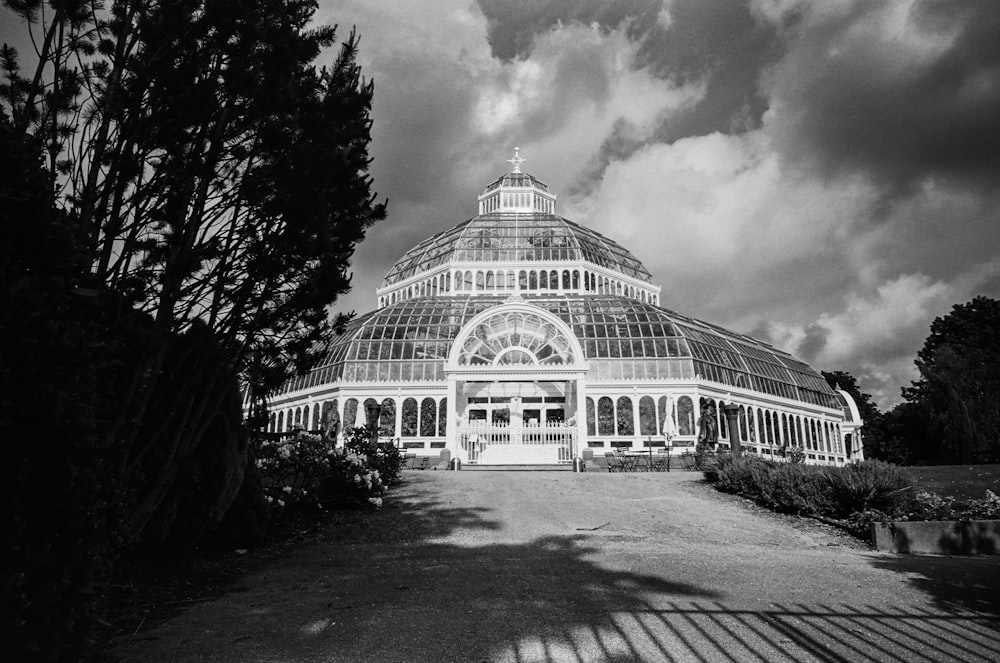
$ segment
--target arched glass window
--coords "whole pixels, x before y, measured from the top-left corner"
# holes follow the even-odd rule
[[[417,433],[417,400],[412,398],[403,399],[403,412],[402,421],[400,425],[400,434],[404,437],[416,437]]]
[[[562,287],[565,291],[571,289],[571,279],[569,270],[564,270],[562,273]]]
[[[396,415],[396,409],[395,400],[391,398],[386,398],[383,400],[379,420],[379,433],[380,437],[391,438],[396,435]]]
[[[572,287],[574,290],[578,290],[580,286],[580,274],[579,270],[574,270],[572,273]]]
[[[355,427],[357,423],[358,400],[354,398],[350,398],[345,402],[343,423],[345,430]]]
[[[550,289],[559,289],[559,276],[558,271],[552,270],[549,274],[549,279]]]
[[[536,314],[517,311],[509,311],[492,315],[478,324],[463,341],[458,363],[465,366],[500,365],[531,365],[554,366],[574,363],[570,339],[560,328]]]
[[[587,436],[596,436],[596,424],[595,407],[593,399],[587,396],[585,406],[586,410],[586,414]]]
[[[401,435],[404,437],[413,437],[417,435],[418,416],[417,409],[417,403],[415,399],[411,398],[407,398],[403,402],[402,409]]]
[[[694,435],[694,410],[693,403],[690,397],[686,396],[680,396],[677,401],[677,417],[678,431],[680,435]]]
[[[628,436],[634,435],[634,425],[632,407],[632,399],[626,396],[620,396],[617,401],[617,435]]]
[[[302,418],[302,408],[300,407],[294,410],[294,426],[301,426]]]
[[[545,271],[541,271],[539,274],[539,281],[538,285],[539,289],[548,289],[548,273]]]
[[[422,400],[420,406],[420,435],[424,437],[434,436],[436,428],[436,416],[437,406],[433,398],[427,397]]]
[[[442,398],[439,404],[438,419],[437,425],[438,429],[438,436],[443,437],[447,434],[447,398]]]
[[[667,408],[667,400],[666,396],[660,396],[657,402],[657,434],[663,434],[665,418],[667,414],[666,410]],[[675,424],[676,426],[676,419]]]
[[[739,436],[741,441],[748,441],[747,420],[745,408],[741,405],[739,408],[739,416],[738,420],[739,428]]]
[[[724,409],[725,403],[720,400],[715,408],[715,413],[717,418],[719,434],[720,439],[729,439],[728,422]]]
[[[312,422],[310,428],[312,430],[316,430],[320,429],[320,413],[321,409],[319,403],[313,406]]]
[[[477,290],[481,291],[485,289],[485,276],[483,272],[477,270],[475,274],[475,281]]]
[[[528,289],[528,276],[526,270],[521,270],[518,277],[519,283],[519,287],[522,291]]]
[[[788,446],[793,444],[793,441],[790,436],[789,431],[789,427],[788,418],[783,412],[780,416],[781,430],[783,437],[784,446]]]
[[[537,290],[539,286],[538,285],[538,277],[536,271],[531,271],[529,274],[529,290]]]
[[[767,432],[764,416],[764,413],[759,407],[756,412],[757,426],[760,437],[760,442],[764,444],[771,444],[772,440]]]
[[[615,425],[613,401],[608,397],[601,397],[598,402],[597,409],[598,407],[598,435],[615,435]]]
[[[748,407],[747,410],[747,427],[748,441],[755,444],[758,440],[756,430],[754,408]]]
[[[284,412],[279,412],[277,416],[276,432],[284,432]]]
[[[648,396],[644,396],[640,398],[639,405],[640,431],[640,435],[648,436],[657,435],[655,403],[652,398]]]

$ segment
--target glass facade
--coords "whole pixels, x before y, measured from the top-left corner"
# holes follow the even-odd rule
[[[396,283],[446,264],[457,263],[522,263],[564,261],[584,261],[647,282],[651,280],[650,274],[638,259],[617,243],[569,220],[550,214],[517,215],[504,213],[480,215],[425,240],[409,251],[398,261],[385,277],[383,287]]]
[[[619,296],[598,295],[574,297],[525,297],[523,301],[555,314],[571,328],[582,348],[593,380],[644,380],[701,379],[830,408],[841,408],[841,404],[820,374],[789,355],[752,338],[709,325],[660,307]],[[344,382],[411,382],[444,381],[446,363],[453,343],[462,328],[476,315],[506,301],[498,296],[468,296],[410,299],[359,317],[347,326],[345,333],[332,340],[324,360],[308,374],[286,384],[286,391]],[[507,326],[482,330],[474,337],[480,340],[461,351],[470,364],[492,362],[503,349],[520,345],[511,341],[513,322]],[[566,340],[536,321],[538,332],[531,336],[524,325],[518,333],[519,342],[540,351],[547,362],[557,362],[564,355]],[[518,361],[515,353],[508,360]]]

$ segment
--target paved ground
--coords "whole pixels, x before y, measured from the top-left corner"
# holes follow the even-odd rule
[[[249,577],[222,598],[195,607],[116,650],[125,661],[369,662],[396,661],[458,662],[791,661],[1000,661],[1000,558],[918,557],[878,554],[823,525],[770,513],[706,487],[695,474],[428,472],[412,472],[372,524],[302,548]]]

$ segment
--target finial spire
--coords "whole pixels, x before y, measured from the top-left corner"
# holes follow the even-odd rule
[[[519,147],[514,147],[514,157],[506,161],[512,163],[514,167],[511,173],[521,173],[520,166],[526,159],[519,157]]]

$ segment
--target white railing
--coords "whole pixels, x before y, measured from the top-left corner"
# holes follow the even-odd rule
[[[576,436],[576,428],[558,424],[547,424],[525,427],[513,427],[503,422],[492,425],[473,425],[459,427],[457,431],[459,446],[464,451],[469,463],[496,464],[540,463],[559,463],[572,461],[572,452]]]

